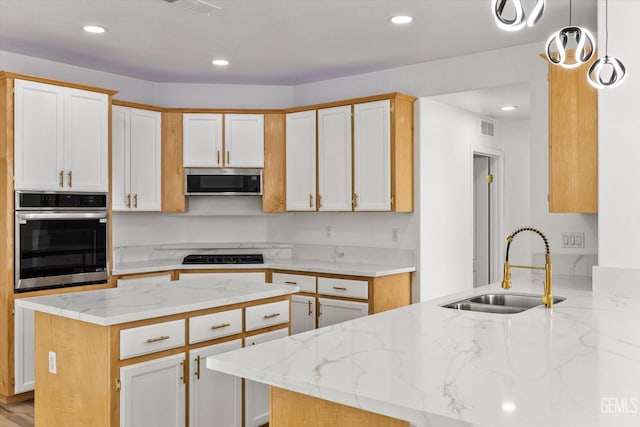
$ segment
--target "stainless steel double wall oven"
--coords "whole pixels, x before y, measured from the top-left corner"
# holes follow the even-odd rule
[[[108,277],[108,197],[106,193],[101,194],[49,192],[29,192],[15,191],[15,292],[20,292],[90,284],[106,283]]]

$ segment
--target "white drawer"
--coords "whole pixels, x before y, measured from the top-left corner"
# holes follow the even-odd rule
[[[185,344],[185,323],[183,319],[122,330],[120,332],[120,360],[137,356],[156,352],[182,346]]]
[[[217,313],[193,317],[189,319],[189,343],[191,344],[223,337],[228,336],[242,332],[242,312],[240,308],[235,310],[225,311]]]
[[[289,322],[289,300],[270,303],[245,308],[245,330],[250,331],[274,325],[285,323]]]
[[[249,337],[245,337],[245,347],[251,346],[270,341],[284,337],[289,335],[287,328],[277,330],[259,334]]]
[[[292,274],[278,273],[273,273],[272,278],[273,284],[284,284],[295,285],[299,286],[301,292],[316,293],[316,277],[314,276]]]
[[[368,299],[368,281],[345,279],[336,279],[334,278],[318,277],[318,294],[348,297],[362,299]]]

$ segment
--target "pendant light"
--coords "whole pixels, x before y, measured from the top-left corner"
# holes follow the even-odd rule
[[[564,68],[576,68],[590,60],[594,53],[596,44],[593,35],[585,28],[572,25],[572,1],[569,1],[569,26],[563,28],[552,34],[547,41],[546,54],[548,60],[552,63],[560,66]],[[567,45],[570,40],[574,41],[576,45],[574,62],[567,62]],[[557,49],[557,56],[552,53],[554,44]]]
[[[614,57],[608,56],[608,0],[605,0],[605,56],[598,59],[592,64],[588,71],[587,75],[589,83],[597,89],[606,88],[612,88],[618,86],[626,78],[626,68],[620,60]]]
[[[531,15],[527,19],[521,1],[522,0],[492,0],[492,9],[496,24],[499,28],[505,31],[517,31],[521,29],[526,25],[529,27],[533,27],[539,20],[542,16],[545,6],[545,0],[537,0],[531,12]],[[511,1],[515,13],[515,17],[511,19],[505,18],[503,15],[507,1]]]

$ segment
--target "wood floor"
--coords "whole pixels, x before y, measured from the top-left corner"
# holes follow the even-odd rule
[[[9,404],[0,404],[0,427],[34,427],[34,403],[32,399],[28,401]]]

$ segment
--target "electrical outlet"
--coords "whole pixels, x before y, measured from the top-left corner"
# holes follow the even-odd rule
[[[561,248],[585,248],[585,232],[562,232],[561,235]]]
[[[330,225],[327,225],[325,230],[326,232],[326,237],[329,238],[332,236],[332,229]]]
[[[57,373],[57,357],[56,352],[51,351],[50,350],[48,354],[49,367],[49,371],[52,375]]]
[[[393,228],[392,231],[392,241],[397,242],[399,238],[399,229],[395,228]]]

